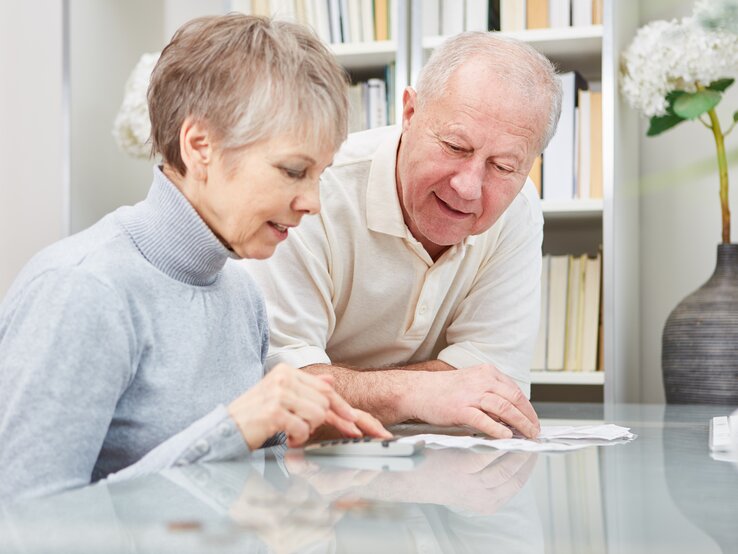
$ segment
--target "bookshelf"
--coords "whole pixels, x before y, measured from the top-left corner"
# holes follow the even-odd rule
[[[603,0],[602,24],[571,27],[500,31],[504,34],[528,43],[552,60],[561,72],[576,70],[595,88],[602,91],[602,199],[544,200],[544,254],[595,254],[602,246],[602,316],[603,334],[602,371],[531,371],[534,399],[537,384],[549,391],[559,386],[569,400],[582,386],[582,399],[590,399],[592,387],[601,389],[604,403],[638,398],[639,331],[638,326],[638,196],[637,187],[638,157],[638,122],[636,116],[624,107],[617,91],[619,54],[635,32],[638,22],[638,3],[634,0]],[[437,3],[413,0],[411,6],[411,85],[432,51],[447,37],[428,33],[422,10]]]
[[[589,373],[568,371],[532,372],[532,383],[548,389],[567,389],[567,400],[579,390],[598,388],[605,403],[639,399],[639,321],[638,230],[639,224],[638,191],[638,147],[639,125],[636,114],[624,105],[617,92],[619,55],[637,29],[639,8],[636,0],[603,0],[602,24],[571,27],[504,31],[507,35],[529,43],[553,61],[561,72],[576,70],[602,93],[602,199],[544,200],[544,254],[595,254],[602,247],[602,269],[603,371]],[[441,34],[424,34],[423,10],[431,6],[439,10],[438,29],[444,25],[443,1],[450,2],[454,9],[462,10],[470,3],[456,0],[388,0],[390,40],[337,43],[328,44],[332,51],[355,80],[384,76],[384,67],[394,64],[394,93],[388,93],[388,107],[393,105],[396,117],[401,113],[402,92],[405,86],[414,84],[417,74],[432,52],[447,37]],[[208,0],[213,9],[216,3],[228,12],[244,1],[232,0],[223,3]],[[183,3],[167,0],[166,7],[180,11]]]

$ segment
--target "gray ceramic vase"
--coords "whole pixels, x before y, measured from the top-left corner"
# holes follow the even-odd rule
[[[680,404],[717,404],[738,406],[738,244],[719,244],[718,248],[716,269],[711,278],[699,289],[685,298],[671,313],[665,325],[662,340],[662,363],[663,379],[667,403]]]

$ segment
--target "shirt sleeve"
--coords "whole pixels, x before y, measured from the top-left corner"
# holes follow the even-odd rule
[[[530,369],[540,316],[540,288],[542,232],[543,219],[539,201],[526,191],[517,209],[507,214],[504,229],[501,233],[497,246],[484,262],[470,292],[460,305],[446,333],[447,345],[438,355],[438,359],[458,368],[487,363],[493,364],[515,381],[526,395],[530,396]]]
[[[242,262],[261,289],[267,301],[270,333],[270,346],[266,364],[268,369],[279,363],[286,363],[298,368],[313,364],[330,364],[331,360],[326,352],[327,343],[335,328],[336,316],[332,302],[333,286],[328,260],[327,241],[320,218],[305,218],[298,229],[290,230],[290,237],[279,247],[270,259],[256,261],[246,260]]]
[[[47,271],[32,280],[7,299],[0,314],[0,461],[0,500],[43,495],[88,484],[120,396],[133,378],[134,334],[129,314],[112,289],[80,268]]]

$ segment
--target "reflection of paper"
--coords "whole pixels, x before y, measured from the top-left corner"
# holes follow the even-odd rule
[[[579,449],[589,446],[619,444],[629,441],[637,437],[627,428],[611,424],[602,425],[572,426],[543,426],[537,439],[514,438],[508,439],[492,439],[473,436],[457,436],[434,434],[423,434],[400,438],[397,442],[414,442],[423,439],[427,445],[431,445],[462,448],[471,448],[475,446],[486,446],[501,450],[536,451],[566,451]]]

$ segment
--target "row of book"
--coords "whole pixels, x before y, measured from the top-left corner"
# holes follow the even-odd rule
[[[601,326],[602,257],[600,252],[596,257],[565,255],[544,255],[541,279],[541,315],[538,337],[531,370],[563,371],[595,371],[601,368],[602,337]]]
[[[353,84],[349,87],[349,129],[350,133],[392,124],[394,111],[391,107],[390,96],[388,96],[387,85],[384,80],[377,78],[371,78],[366,81]]]
[[[395,37],[396,31],[393,27],[396,0],[233,0],[232,7],[236,11],[252,15],[263,15],[295,22],[312,27],[324,42],[333,44],[342,43],[361,43],[390,40]]]
[[[422,4],[423,36],[449,36],[465,31],[483,31],[488,30],[512,32],[528,29],[557,28],[576,26],[590,26],[602,23],[602,0],[424,0]]]
[[[539,159],[534,163],[530,175],[539,192],[540,197],[545,200],[562,201],[577,199],[599,199],[603,198],[602,147],[602,91],[589,90],[586,81],[576,72],[568,72],[560,75],[563,87],[562,110],[556,133]]]
[[[580,27],[602,24],[603,0],[500,0],[491,2],[490,5],[499,4],[499,30],[512,32],[530,29]]]

